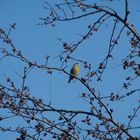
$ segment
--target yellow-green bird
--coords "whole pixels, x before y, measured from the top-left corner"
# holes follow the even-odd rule
[[[75,63],[71,69],[70,74],[72,75],[70,75],[68,83],[70,83],[70,82],[74,77],[75,76],[78,74],[80,67],[80,63]]]

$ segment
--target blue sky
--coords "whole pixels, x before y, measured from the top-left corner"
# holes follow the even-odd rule
[[[17,48],[21,50],[26,57],[33,61],[37,61],[39,64],[44,63],[45,56],[48,55],[50,56],[49,66],[59,67],[61,64],[56,56],[59,54],[62,49],[62,43],[56,38],[61,38],[65,41],[70,43],[78,41],[81,37],[81,35],[88,31],[88,25],[92,24],[97,17],[89,17],[80,21],[64,22],[56,24],[56,27],[47,26],[47,27],[37,25],[40,23],[39,17],[44,17],[47,13],[43,8],[44,0],[37,1],[31,0],[26,0],[22,1],[16,0],[11,1],[9,0],[0,0],[0,27],[8,30],[10,24],[16,22],[16,30],[11,33],[12,38],[14,43]],[[30,87],[30,91],[33,96],[41,98],[47,103],[51,100],[53,106],[58,108],[73,109],[81,109],[85,110],[90,108],[89,107],[86,102],[78,96],[83,92],[88,92],[77,80],[68,84],[68,76],[64,74],[59,72],[55,72],[52,76],[47,74],[47,72],[34,68],[28,76],[26,84]],[[125,90],[121,88],[124,78],[132,71],[128,72],[122,71],[122,67],[117,65],[121,64],[121,60],[128,54],[130,48],[130,44],[128,42],[129,38],[126,37],[126,29],[123,33],[118,45],[113,52],[113,60],[109,61],[109,64],[103,76],[103,82],[98,82],[94,78],[91,84],[95,87],[97,91],[100,91],[103,96],[108,95],[112,92],[125,92]],[[93,69],[96,69],[105,56],[107,52],[110,32],[112,28],[110,19],[97,33],[83,43],[73,54],[73,56],[79,59],[86,60],[92,64]],[[21,80],[19,76],[23,73],[23,69],[26,65],[18,60],[16,60],[13,58],[7,58],[0,62],[0,69],[1,67],[0,76],[1,82],[5,83],[5,78],[10,77],[14,81],[17,86],[21,87]],[[111,103],[111,106],[115,108],[114,117],[118,120],[122,122],[127,122],[127,112],[131,112],[133,108],[137,105],[136,101],[140,98],[137,94],[136,96],[129,98],[129,96],[127,100],[121,102]],[[139,10],[140,1],[138,0],[134,1],[130,0],[129,4],[131,11],[129,21],[136,26],[137,31],[140,31],[139,23],[140,19],[140,12],[136,12]],[[123,16],[122,10],[123,4],[119,0],[116,2],[114,2],[110,5],[113,7]],[[13,139],[18,135],[5,135],[0,132],[0,138],[7,140],[12,137]],[[78,76],[82,77],[86,72],[82,64]],[[66,71],[70,71],[71,66],[73,65],[74,61],[70,61],[66,65],[67,67]],[[134,83],[134,85],[130,88],[139,88],[139,78]],[[1,42],[0,42],[0,46],[8,47]],[[137,119],[133,124],[140,123]],[[5,126],[5,122],[1,124]]]

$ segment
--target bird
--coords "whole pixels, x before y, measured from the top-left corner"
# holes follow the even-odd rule
[[[72,79],[73,81],[74,75],[75,77],[78,73],[80,68],[80,63],[75,63],[72,68],[71,67],[70,74],[71,74],[69,78],[68,82],[69,84]]]

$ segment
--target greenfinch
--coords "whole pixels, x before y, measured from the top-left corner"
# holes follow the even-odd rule
[[[70,74],[71,74],[68,81],[69,84],[72,79],[73,81],[74,75],[75,77],[78,73],[80,68],[80,63],[75,63],[71,69]]]

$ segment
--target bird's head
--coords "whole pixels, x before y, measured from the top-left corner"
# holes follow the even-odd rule
[[[81,66],[80,65],[80,63],[78,62],[73,65]]]

